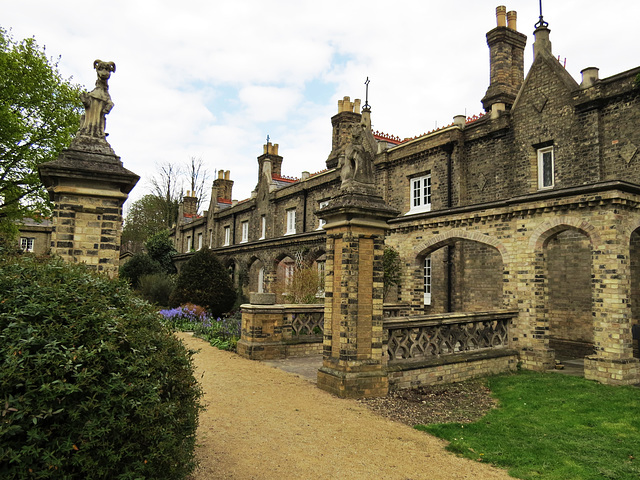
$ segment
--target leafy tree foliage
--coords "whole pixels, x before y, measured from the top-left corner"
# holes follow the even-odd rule
[[[73,135],[78,130],[81,103],[79,97],[80,87],[61,77],[58,68],[58,62],[48,58],[32,37],[16,43],[9,33],[0,27],[0,230],[6,237],[18,233],[13,221],[51,212],[47,193],[39,179],[37,167],[42,163],[56,159],[61,150],[69,144]]]
[[[165,200],[152,194],[148,194],[140,199],[135,201],[129,208],[127,215],[125,219],[122,237],[122,241],[130,251],[140,251],[145,241],[157,233],[170,228],[171,224],[167,223],[167,217]],[[177,201],[174,210],[173,206],[168,210],[175,211],[176,217],[172,218],[174,223],[177,216]]]
[[[203,248],[195,253],[185,264],[178,275],[175,288],[170,299],[170,306],[178,306],[187,302],[206,307],[213,316],[220,316],[230,311],[234,305],[236,294],[233,283],[226,269],[211,250],[207,248]]]
[[[399,252],[391,247],[385,246],[383,253],[383,287],[385,296],[391,287],[399,284],[400,280],[401,266]]]
[[[60,260],[44,261],[31,255],[0,259],[0,400],[2,415],[0,426],[0,478],[77,479],[186,479],[193,470],[195,440],[201,391],[193,375],[192,356],[162,323],[154,308],[134,297],[124,283],[89,272],[84,265],[66,264]]]

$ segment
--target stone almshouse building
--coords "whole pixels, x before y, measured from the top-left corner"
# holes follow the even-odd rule
[[[486,115],[472,119],[456,116],[452,125],[406,141],[375,134],[379,146],[375,162],[376,186],[385,203],[400,214],[388,221],[385,243],[398,251],[402,260],[402,279],[398,289],[384,300],[399,305],[403,316],[440,315],[441,321],[459,314],[500,311],[510,319],[507,344],[526,369],[552,368],[557,357],[585,357],[585,376],[605,382],[623,384],[640,382],[640,370],[633,354],[632,326],[640,322],[640,90],[637,79],[640,67],[601,80],[597,68],[584,69],[579,84],[552,54],[549,28],[541,21],[534,32],[534,61],[525,78],[523,55],[527,37],[516,30],[514,13],[497,8],[498,26],[486,34],[491,60],[489,87],[482,101]],[[301,257],[323,269],[327,239],[317,212],[334,195],[340,184],[340,169],[352,126],[363,122],[370,126],[369,113],[345,96],[332,120],[333,144],[323,172],[296,179],[282,178],[278,146],[267,143],[258,159],[258,182],[252,198],[241,202],[231,201],[232,182],[225,171],[214,181],[209,209],[202,217],[196,217],[194,197],[185,198],[174,237],[181,262],[193,251],[208,245],[227,263],[247,292],[270,292]],[[418,340],[406,338],[393,344],[400,349],[432,348],[428,341],[420,346]]]

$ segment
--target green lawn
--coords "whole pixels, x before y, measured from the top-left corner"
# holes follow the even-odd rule
[[[517,478],[566,480],[577,479],[640,479],[640,388],[607,386],[580,378],[551,373],[524,372],[487,378],[488,385],[500,405],[474,424],[438,424],[415,427],[450,441],[449,450],[476,460],[494,464],[508,470],[509,474]]]

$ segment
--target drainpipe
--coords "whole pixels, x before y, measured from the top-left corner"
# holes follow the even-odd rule
[[[452,252],[453,248],[450,244],[447,248],[446,258],[447,280],[447,299],[446,312],[451,313],[453,309],[453,301],[452,297],[453,287],[452,270],[453,272],[452,263],[453,263],[452,256]]]
[[[232,235],[231,244],[234,245],[236,244],[236,213],[233,213],[232,218]]]
[[[307,229],[307,201],[308,193],[307,189],[303,189],[303,233],[306,233]]]

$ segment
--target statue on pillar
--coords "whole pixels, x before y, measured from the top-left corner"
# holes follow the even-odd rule
[[[78,135],[100,138],[105,139],[106,135],[105,131],[106,115],[110,112],[114,105],[108,91],[108,81],[112,72],[115,72],[116,67],[114,62],[107,62],[97,59],[93,65],[98,77],[94,89],[90,92],[81,92],[80,98],[85,108],[85,113],[82,117]]]
[[[371,193],[375,191],[375,178],[373,165],[374,153],[369,141],[366,137],[366,125],[362,124],[353,125],[351,129],[351,140],[345,149],[344,155],[340,158],[341,176],[341,190],[356,190],[362,193]]]

